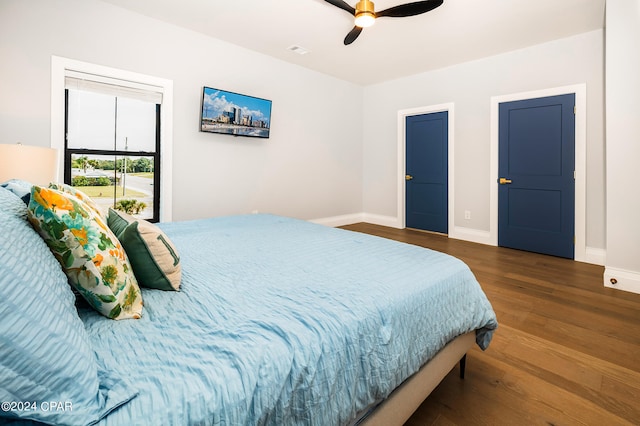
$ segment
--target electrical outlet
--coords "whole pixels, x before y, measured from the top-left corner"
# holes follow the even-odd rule
[[[471,212],[469,210],[465,210],[464,215],[464,219],[467,220],[471,220]]]

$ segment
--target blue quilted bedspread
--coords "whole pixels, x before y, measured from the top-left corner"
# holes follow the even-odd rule
[[[111,321],[86,308],[79,312],[89,332],[100,363],[107,369],[115,372],[140,394],[102,420],[103,425],[332,425],[348,424],[361,410],[382,399],[454,337],[475,329],[479,346],[486,349],[497,324],[495,314],[475,278],[463,262],[445,254],[376,237],[270,215],[249,215],[160,224],[179,250],[183,271],[182,291],[176,293],[143,288],[144,310],[141,320]]]

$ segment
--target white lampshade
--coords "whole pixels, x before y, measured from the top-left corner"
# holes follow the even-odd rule
[[[12,179],[21,179],[34,184],[45,185],[57,180],[58,161],[58,150],[50,148],[24,145],[19,144],[0,144],[0,183]]]

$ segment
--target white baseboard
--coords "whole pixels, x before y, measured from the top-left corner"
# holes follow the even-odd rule
[[[356,223],[364,222],[377,225],[398,228],[400,227],[396,218],[394,217],[365,213],[352,213],[354,214],[349,214],[323,218],[308,220],[314,223],[332,227],[336,227],[348,225]]]
[[[332,227],[338,227],[363,222],[382,226],[403,229],[399,219],[395,217],[362,212],[323,218],[311,219],[310,222]],[[470,228],[458,227],[454,227],[453,232],[450,232],[449,237],[462,240],[490,245],[497,245],[491,241],[489,231],[484,231]]]
[[[454,226],[452,230],[450,230],[449,237],[451,238],[473,242],[488,245],[496,245],[492,240],[490,232],[486,231],[469,228]]]
[[[364,214],[362,213],[355,213],[353,214],[349,214],[330,217],[308,220],[310,222],[327,226],[332,227],[337,227],[361,222],[365,221],[363,220]]]
[[[604,278],[604,286],[607,287],[640,294],[640,273],[626,270],[608,267],[605,267]]]
[[[369,223],[377,225],[391,227],[399,229],[402,228],[397,218],[395,217],[380,215],[367,213],[363,213],[363,222]]]
[[[598,248],[586,247],[585,252],[585,259],[582,261],[584,262],[597,265],[604,266],[606,261],[606,250]]]

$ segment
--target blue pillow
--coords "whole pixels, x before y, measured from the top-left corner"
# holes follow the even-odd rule
[[[29,204],[32,185],[31,183],[23,180],[17,179],[11,179],[7,181],[0,184],[0,186],[7,189],[15,194],[22,199],[25,204]]]
[[[0,186],[0,402],[14,402],[23,404],[0,409],[0,424],[3,417],[34,420],[50,424],[90,424],[98,421],[112,410],[135,396],[136,392],[112,373],[100,369],[85,328],[77,313],[74,296],[59,264],[47,246],[25,218],[27,206],[12,192]],[[52,401],[63,405],[52,407]]]

